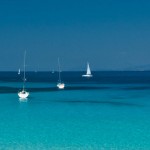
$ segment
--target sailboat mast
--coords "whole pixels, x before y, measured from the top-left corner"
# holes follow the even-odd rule
[[[26,57],[26,50],[24,53],[24,71],[23,84],[23,91],[25,87],[25,79],[26,81],[25,72],[26,70],[25,69]]]
[[[59,75],[59,82],[61,82],[61,78],[60,71],[60,62],[58,57],[58,63]]]

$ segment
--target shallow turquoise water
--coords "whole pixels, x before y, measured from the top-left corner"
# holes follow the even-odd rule
[[[66,87],[75,87],[71,89],[61,90],[51,90],[56,84],[41,83],[35,82],[37,83],[27,83],[27,88],[41,87],[40,88],[46,87],[50,90],[34,92],[30,91],[30,96],[27,102],[20,102],[16,93],[0,93],[0,149],[13,149],[22,150],[26,149],[31,150],[40,149],[44,150],[49,149],[59,150],[68,149],[72,150],[76,149],[87,150],[111,150],[109,149],[118,150],[150,150],[150,84],[99,84],[93,83],[71,84],[67,84]],[[5,82],[0,85],[2,86],[15,87],[20,87],[22,83]],[[82,88],[84,87],[95,87],[90,89]]]

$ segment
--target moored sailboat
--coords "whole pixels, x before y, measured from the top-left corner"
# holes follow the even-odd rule
[[[59,76],[57,87],[60,89],[64,89],[65,85],[61,80],[61,75],[60,64],[59,57],[58,60],[58,70],[59,68],[58,72]]]
[[[25,71],[25,66],[26,60],[25,62],[26,58],[26,52],[25,50],[24,57],[24,69],[23,82],[23,86],[22,91],[18,92],[18,97],[19,95],[20,100],[24,100],[25,99],[29,96],[29,91],[28,93],[25,89],[26,75],[25,73],[26,69]]]

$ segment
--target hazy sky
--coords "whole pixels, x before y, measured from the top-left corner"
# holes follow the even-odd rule
[[[57,69],[57,57],[59,57],[61,62],[62,70],[81,70],[85,69],[87,60],[88,62],[89,60],[92,70],[121,70],[135,68],[139,66],[148,66],[150,63],[150,0],[1,0],[0,3],[0,70],[18,70],[23,64],[23,53],[26,48],[27,52],[27,70],[48,70]]]

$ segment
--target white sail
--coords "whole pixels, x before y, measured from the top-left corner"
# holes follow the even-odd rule
[[[87,73],[85,74],[90,75],[91,75],[91,71],[89,65],[89,63],[87,63]]]
[[[93,75],[91,73],[90,67],[88,62],[87,64],[87,71],[85,75],[82,75],[82,77],[92,77]]]
[[[20,75],[20,68],[18,71],[18,75]]]

